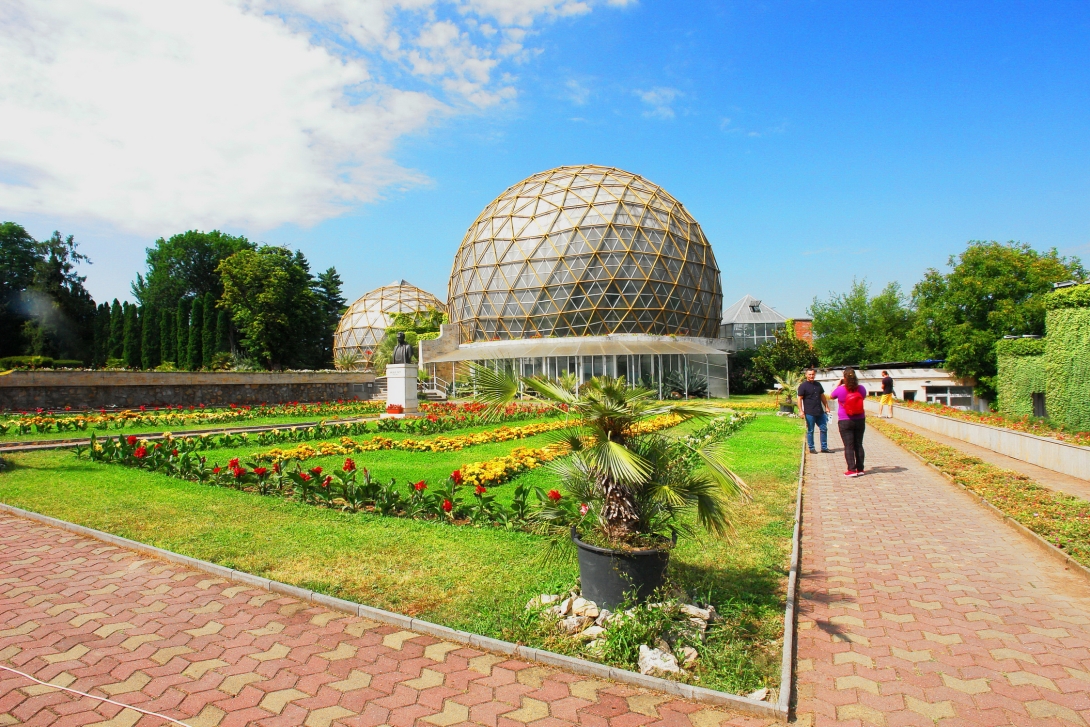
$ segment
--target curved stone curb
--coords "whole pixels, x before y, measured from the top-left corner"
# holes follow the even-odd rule
[[[788,710],[783,707],[784,697],[775,705],[741,696],[646,675],[590,661],[474,634],[330,596],[229,568],[9,505],[0,502],[0,511],[103,541],[236,582],[292,597],[321,606],[473,647],[563,669],[575,673],[607,679],[657,691],[708,704],[726,707],[740,712],[788,721]],[[794,603],[789,597],[787,623],[790,618],[791,630],[785,632],[785,664],[789,659],[787,648],[794,645]],[[793,682],[781,683],[781,694],[786,693],[789,701]],[[797,573],[797,560],[793,554],[792,574]],[[794,594],[794,590],[789,579],[789,594]],[[795,550],[797,554],[799,541],[796,536]],[[796,518],[796,535],[800,532]],[[789,666],[786,673],[793,674]]]
[[[1068,570],[1081,577],[1090,585],[1090,569],[1078,562],[1068,554],[996,507],[981,496],[955,480],[952,476],[946,473],[920,455],[886,437],[893,443],[972,497],[977,502],[985,507],[986,511],[1033,541],[1042,551],[1046,555],[1058,561]]]
[[[791,556],[786,599],[784,626],[784,642],[782,660],[780,690],[778,707],[785,719],[789,718],[795,682],[795,673],[794,668],[797,646],[796,639],[798,587],[801,559],[801,543],[803,504],[803,489],[807,450],[805,439],[802,444],[798,480]]]

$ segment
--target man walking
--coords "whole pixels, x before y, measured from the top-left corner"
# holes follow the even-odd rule
[[[826,453],[830,452],[828,445],[828,421],[829,403],[822,385],[815,380],[816,372],[812,367],[805,370],[805,381],[800,385],[797,393],[799,407],[805,416],[807,427],[807,443],[810,453],[816,453],[814,438],[814,427],[817,426],[820,432],[821,452]]]
[[[881,383],[882,387],[878,414],[881,419],[883,408],[888,406],[890,411],[888,418],[893,418],[894,385],[894,381],[890,376],[888,371],[882,371],[882,376]]]

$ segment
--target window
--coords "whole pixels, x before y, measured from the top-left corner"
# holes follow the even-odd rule
[[[1045,394],[1043,393],[1032,393],[1032,401],[1033,415],[1036,417],[1047,417]]]
[[[927,403],[937,403],[959,409],[969,409],[972,405],[972,387],[962,386],[925,386],[925,395]]]
[[[761,301],[755,301],[748,306],[752,312],[757,313],[761,313]]]
[[[904,390],[903,393],[903,399],[906,401],[915,401],[916,393],[918,393],[914,390]]]

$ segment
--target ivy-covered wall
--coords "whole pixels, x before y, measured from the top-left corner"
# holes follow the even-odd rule
[[[998,366],[998,407],[1001,412],[1016,415],[1033,415],[1032,393],[1046,392],[1046,380],[1044,360],[1045,339],[1004,339],[997,342]]]
[[[1047,333],[1044,358],[1046,382],[1046,407],[1050,418],[1078,429],[1090,429],[1090,284],[1056,290],[1046,298],[1046,327]]]

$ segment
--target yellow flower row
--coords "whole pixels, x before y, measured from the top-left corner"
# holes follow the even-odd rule
[[[278,460],[305,460],[311,457],[335,454],[343,455],[386,450],[398,450],[416,452],[451,452],[482,444],[502,442],[525,438],[567,427],[571,423],[560,420],[512,427],[504,426],[491,430],[456,436],[438,436],[426,439],[405,439],[397,440],[378,436],[359,442],[346,437],[341,439],[340,445],[329,443],[318,444],[316,449],[312,446],[305,444],[289,449],[276,448],[255,456],[257,460],[273,461]]]
[[[462,483],[473,486],[478,485],[492,486],[504,483],[524,471],[535,468],[556,458],[568,454],[570,448],[565,444],[557,444],[535,449],[519,447],[507,455],[483,461],[461,465]],[[648,433],[672,427],[682,422],[683,418],[675,414],[665,414],[637,424],[634,428],[636,433]]]

